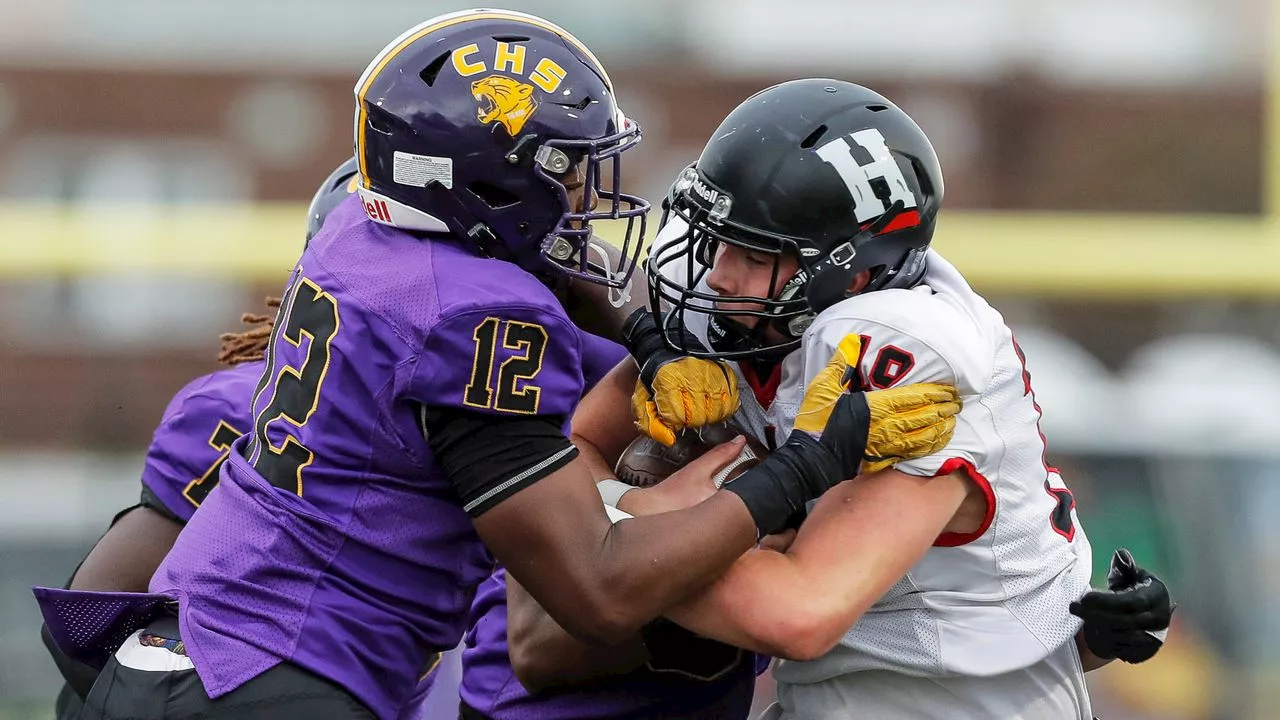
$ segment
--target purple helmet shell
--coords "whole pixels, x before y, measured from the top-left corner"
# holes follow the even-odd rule
[[[380,51],[356,83],[355,154],[362,179],[359,190],[370,220],[412,231],[455,234],[482,253],[509,260],[536,274],[552,271],[615,287],[625,286],[639,259],[649,202],[622,189],[621,155],[641,141],[640,127],[619,110],[610,79],[597,59],[580,41],[552,23],[530,15],[504,10],[470,10],[438,16],[411,29]],[[612,268],[599,266],[600,253],[591,253],[593,220],[625,220],[622,255]]]

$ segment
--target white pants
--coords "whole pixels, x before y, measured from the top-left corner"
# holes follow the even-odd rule
[[[816,683],[778,683],[778,701],[767,709],[761,720],[1092,720],[1092,714],[1082,667],[1074,642],[1069,642],[1035,666],[992,677],[964,677],[922,678],[884,671],[867,671],[852,673]]]

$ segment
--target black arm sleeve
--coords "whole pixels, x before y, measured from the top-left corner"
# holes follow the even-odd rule
[[[185,525],[186,521],[182,519],[165,505],[161,499],[145,484],[142,487],[139,506],[149,508],[166,518],[180,525]],[[121,513],[116,518],[117,521],[124,513]]]
[[[434,455],[463,502],[465,511],[476,518],[520,490],[562,468],[577,456],[577,449],[568,441],[562,430],[564,418],[545,416],[506,417],[482,414],[456,408],[423,407],[421,415],[423,430]]]

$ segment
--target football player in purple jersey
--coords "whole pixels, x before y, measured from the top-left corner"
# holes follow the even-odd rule
[[[145,592],[151,576],[187,521],[217,483],[219,468],[228,455],[231,443],[250,427],[249,408],[252,392],[264,369],[263,355],[275,315],[244,314],[242,320],[251,327],[243,332],[222,334],[218,362],[227,367],[191,381],[173,396],[154,432],[144,460],[140,501],[116,513],[105,533],[76,568],[66,586],[73,590]],[[96,669],[67,657],[52,643],[46,627],[41,633],[66,682],[57,699],[55,713],[60,720],[78,719],[84,698],[97,675]],[[336,168],[315,193],[308,210],[306,242],[317,233],[329,212],[354,189],[355,162],[352,158]],[[266,298],[267,310],[278,311],[280,298]]]
[[[218,362],[228,367],[191,381],[173,396],[154,432],[144,460],[140,502],[117,513],[104,534],[74,572],[66,587],[75,590],[145,592],[152,574],[194,512],[218,481],[218,472],[234,440],[250,425],[249,409],[253,390],[264,371],[264,354],[276,316],[247,313],[241,319],[250,329],[222,335]],[[98,670],[63,656],[50,641],[46,628],[41,633],[67,681],[58,697],[54,713],[61,720],[77,719]],[[356,187],[357,166],[353,157],[336,168],[317,190],[308,208],[307,243],[318,232],[328,214]],[[623,345],[582,331],[584,385],[588,389],[628,355]],[[420,718],[420,706],[427,693],[425,686],[401,713],[404,718]],[[269,296],[265,304],[269,310],[278,311],[281,299]],[[598,323],[612,320],[593,316]],[[615,336],[621,330],[610,327]]]
[[[852,475],[866,454],[878,455],[872,425],[921,438],[905,455],[925,454],[954,428],[955,392],[932,384],[857,394],[826,386],[813,407],[827,429],[819,435],[798,432],[726,490],[687,510],[613,523],[565,430],[585,386],[582,339],[554,291],[570,280],[620,288],[628,283],[640,253],[648,204],[622,187],[621,157],[639,144],[640,128],[620,112],[607,72],[580,41],[546,20],[510,11],[474,10],[439,16],[410,29],[376,56],[356,84],[355,145],[360,187],[331,213],[294,268],[265,352],[265,369],[251,396],[250,424],[221,467],[217,492],[208,494],[152,577],[146,594],[92,593],[36,588],[52,639],[64,652],[102,668],[81,717],[396,718],[442,651],[458,644],[476,588],[498,561],[573,635],[605,645],[628,637],[694,589],[718,575],[762,536],[781,529],[795,509]],[[626,221],[618,263],[600,269],[590,237],[595,220]]]

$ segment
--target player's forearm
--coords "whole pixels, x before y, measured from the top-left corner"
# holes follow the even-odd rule
[[[571,434],[570,441],[578,450],[580,459],[588,470],[593,481],[599,482],[601,480],[614,477],[613,467],[602,450],[590,440],[576,434]]]
[[[729,493],[718,494],[690,509],[622,521],[612,527],[601,551],[605,584],[626,615],[625,628],[631,633],[725,572],[735,560],[755,545],[756,528],[748,510],[737,497]],[[710,540],[705,533],[715,527],[715,540]]]
[[[555,622],[517,582],[508,578],[507,589],[509,654],[514,673],[525,688],[532,692],[590,682],[630,671],[642,665],[648,657],[639,636],[632,636],[615,645],[590,644],[576,639]]]
[[[580,402],[572,419],[570,441],[578,448],[580,457],[590,470],[593,479],[598,480],[613,476],[613,467],[625,448],[638,436],[628,412],[619,409],[629,408],[630,393],[639,374],[634,362],[628,357],[608,373]]]
[[[69,582],[69,589],[82,590],[132,592],[146,592],[152,575],[173,544],[182,526],[148,507],[137,507],[120,517],[88,554]]]
[[[725,571],[734,560],[754,544],[756,531],[750,511],[737,495],[723,492],[688,510],[610,523],[585,469],[576,461],[506,499],[474,520],[478,532],[511,576],[519,580],[557,622],[577,638],[593,643],[615,644],[638,632],[640,628],[671,606]]]
[[[691,507],[706,498],[694,493],[686,486],[659,483],[661,484],[629,491],[622,495],[617,505],[618,509],[634,516],[652,515],[679,510]]]
[[[805,587],[803,577],[792,559],[781,553],[759,549],[749,552],[737,561],[728,573],[703,590],[668,610],[664,615],[685,628],[701,635],[758,653],[795,660],[812,659],[812,644],[806,636],[812,625],[802,593],[797,588]]]
[[[809,660],[827,653],[857,620],[924,555],[965,497],[966,483],[958,474],[926,479],[889,470],[842,483],[827,493],[810,514],[787,553],[754,552],[741,559],[707,591],[669,611],[666,616],[693,631],[727,643],[790,659]]]

